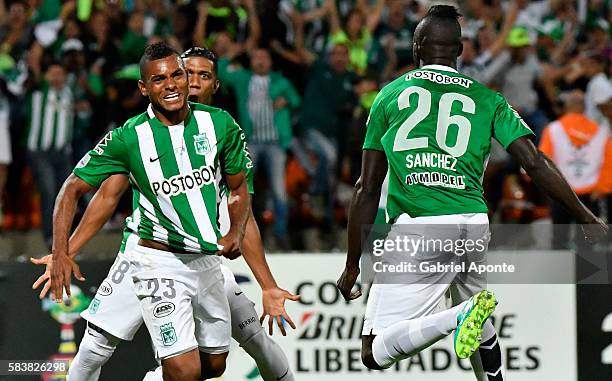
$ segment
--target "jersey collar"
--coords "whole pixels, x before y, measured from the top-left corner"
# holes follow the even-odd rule
[[[152,104],[150,103],[147,108],[147,114],[150,120],[151,119],[156,119],[156,117],[154,113],[152,108]],[[189,111],[183,123],[185,124],[183,125],[187,125],[192,115],[193,111],[192,107],[193,106],[189,105]]]
[[[150,119],[152,119],[156,118],[156,117],[152,109],[152,104],[149,104],[147,108],[147,114]]]
[[[431,69],[435,70],[448,71],[456,73],[458,73],[459,72],[455,69],[451,67],[445,65],[431,64],[432,65],[427,65],[422,67],[421,69]]]

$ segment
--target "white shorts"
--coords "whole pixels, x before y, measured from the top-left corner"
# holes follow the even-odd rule
[[[140,304],[136,294],[132,278],[133,268],[131,261],[132,253],[139,239],[136,234],[131,234],[128,239],[123,253],[119,253],[106,278],[100,285],[88,309],[80,313],[84,319],[116,337],[122,340],[132,340],[143,322]]]
[[[11,142],[10,135],[9,131],[8,118],[0,118],[0,165],[9,165],[12,161]]]
[[[230,341],[230,312],[223,285],[223,276],[220,269],[221,257],[189,254],[177,254],[153,249],[137,245],[133,252],[132,261],[134,268],[133,278],[139,300],[143,318],[156,350],[156,358],[163,359],[178,355],[197,348],[202,352],[216,354],[228,352]]]
[[[477,276],[472,273],[440,273],[418,279],[410,278],[404,283],[377,283],[376,278],[369,291],[362,335],[376,335],[389,326],[400,321],[412,319],[431,314],[444,308],[445,294],[450,289],[453,305],[457,305],[482,289],[486,286],[486,275]],[[394,239],[399,236],[413,235],[430,239],[481,239],[488,245],[490,238],[487,214],[479,213],[411,218],[406,215],[399,216],[386,239]],[[448,263],[456,258],[455,252],[416,252],[414,256],[403,254],[404,258],[395,257],[394,261],[400,260],[414,264],[418,267],[418,263],[425,261],[432,263]],[[480,264],[486,261],[486,246],[484,251],[471,260]],[[433,229],[434,226],[444,225],[443,229]]]

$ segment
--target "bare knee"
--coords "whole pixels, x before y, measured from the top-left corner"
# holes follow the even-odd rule
[[[361,356],[362,362],[367,368],[375,370],[382,370],[383,368],[378,365],[374,359],[372,351],[372,346],[375,336],[376,335],[363,335],[362,338],[362,345]]]
[[[163,376],[164,380],[171,381],[199,381],[201,376],[199,368],[186,366],[180,367],[173,367],[163,366]]]
[[[226,360],[228,353],[214,354],[201,353],[200,354],[202,373],[202,379],[207,379],[216,378],[222,376],[226,368]]]
[[[167,381],[199,381],[201,377],[200,361],[199,363],[196,353],[195,356],[187,354],[182,355],[162,360],[163,378]]]

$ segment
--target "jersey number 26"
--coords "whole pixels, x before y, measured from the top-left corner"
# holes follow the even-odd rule
[[[475,102],[469,97],[465,95],[457,93],[444,93],[439,100],[438,110],[436,136],[436,141],[439,147],[454,157],[460,157],[467,151],[471,128],[471,123],[464,115],[451,115],[451,109],[454,102],[457,101],[461,103],[463,112],[473,114],[475,113]],[[398,106],[400,110],[410,107],[410,97],[413,93],[418,95],[418,103],[415,110],[402,124],[397,131],[394,142],[393,151],[403,151],[424,148],[428,147],[429,142],[427,137],[408,138],[408,136],[412,130],[430,114],[432,98],[431,93],[427,90],[421,87],[413,86],[405,89],[398,98]],[[447,138],[449,126],[453,124],[457,126],[457,138],[454,145],[447,145]]]

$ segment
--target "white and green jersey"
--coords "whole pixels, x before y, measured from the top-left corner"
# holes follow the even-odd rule
[[[40,89],[33,92],[27,97],[28,138],[27,145],[29,151],[60,151],[70,146],[73,134],[74,116],[74,108],[73,95],[69,87],[65,86],[60,90],[55,89],[45,84]]]
[[[222,174],[234,175],[252,166],[245,148],[244,133],[231,116],[221,109],[190,102],[190,110],[184,122],[173,126],[165,126],[155,116],[150,105],[146,112],[128,120],[123,126],[108,133],[76,166],[74,174],[96,188],[111,175],[121,173],[129,176],[134,198],[133,226],[137,226],[138,235],[142,238],[164,243],[174,251],[186,251],[195,253],[212,254],[217,250],[217,241],[220,237],[217,221],[217,207],[220,196]]]
[[[384,151],[389,165],[389,183],[386,209],[388,218],[392,220],[404,213],[414,217],[487,212],[481,181],[491,147],[491,138],[497,139],[505,149],[519,137],[533,134],[531,130],[511,107],[502,95],[487,88],[471,78],[458,73],[453,68],[437,65],[429,65],[403,75],[383,88],[375,99],[367,123],[367,130],[363,149]]]
[[[125,253],[125,248],[130,237],[135,234],[138,234],[138,229],[140,218],[140,212],[138,203],[138,199],[134,197],[133,202],[133,213],[125,219],[125,227],[123,231],[123,237],[119,251],[121,253]],[[222,180],[219,190],[217,208],[218,213],[217,218],[217,226],[221,234],[225,233],[222,228],[219,216],[230,214],[227,210],[221,210],[222,206],[227,209],[227,203],[220,200],[228,198],[229,190],[226,183]],[[245,170],[245,175],[247,183],[248,192],[252,195],[254,194],[253,179],[253,166],[248,164]]]

